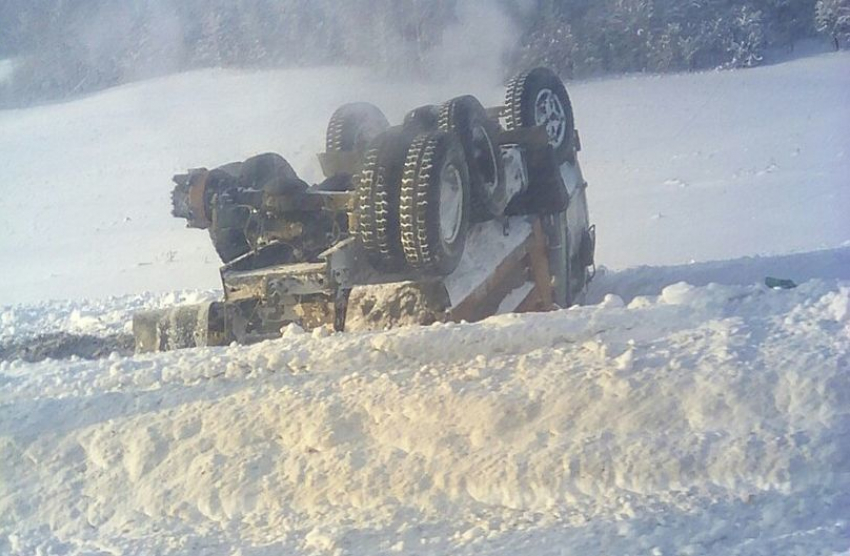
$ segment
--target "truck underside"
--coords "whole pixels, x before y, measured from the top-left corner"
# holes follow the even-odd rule
[[[514,79],[509,85],[504,106],[486,109],[473,97],[465,96],[410,111],[401,125],[391,127],[379,109],[366,103],[346,104],[334,113],[328,127],[326,151],[318,156],[327,179],[313,186],[302,181],[281,155],[267,153],[210,170],[196,169],[174,177],[173,215],[186,219],[189,227],[207,229],[224,265],[220,270],[224,295],[221,301],[138,314],[133,318],[136,349],[141,352],[261,341],[279,336],[283,328],[294,323],[305,329],[321,327],[345,330],[452,321],[475,321],[500,312],[548,310],[580,303],[594,270],[595,234],[588,217],[586,187],[577,158],[580,145],[567,92],[556,75],[539,67]]]

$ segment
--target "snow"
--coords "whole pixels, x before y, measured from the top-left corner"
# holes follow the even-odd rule
[[[837,247],[850,240],[850,220],[846,216],[850,201],[850,54],[844,51],[741,72],[717,72],[667,77],[646,77],[593,83],[574,91],[577,121],[585,148],[581,160],[589,183],[591,213],[598,226],[599,261],[613,269],[641,265],[676,265],[694,261],[721,260],[756,255],[775,255]]]
[[[850,245],[839,247],[785,255],[743,257],[731,260],[696,262],[682,265],[660,266],[640,266],[612,273],[603,268],[597,275],[588,297],[590,303],[599,302],[605,294],[616,294],[627,300],[642,295],[658,295],[664,286],[679,282],[686,282],[693,285],[707,285],[713,283],[745,285],[763,282],[768,276],[792,279],[796,284],[815,279],[833,280],[850,278]]]
[[[586,306],[546,314],[500,315],[477,324],[452,324],[341,334],[288,327],[279,341],[88,361],[0,361],[0,555],[320,555],[458,554],[849,555],[850,542],[850,225],[844,214],[848,205],[849,54],[820,55],[747,71],[599,80],[571,86],[585,150],[581,154],[593,221],[598,225],[600,271]],[[325,118],[338,104],[356,99],[377,101],[396,122],[408,107],[470,91],[496,104],[500,89],[472,90],[468,84],[377,86],[360,70],[325,69],[272,72],[205,71],[134,84],[65,104],[0,112],[0,259],[0,341],[57,331],[102,335],[127,332],[132,311],[207,300],[218,294],[218,265],[206,234],[184,228],[168,214],[169,175],[188,167],[224,163],[266,150],[282,151],[305,178],[316,179]],[[793,279],[800,287],[776,291],[763,285],[766,276]]]
[[[41,334],[64,332],[82,335],[105,336],[118,333],[131,333],[131,322],[133,313],[216,300],[219,296],[219,292],[212,290],[184,290],[184,291],[155,294],[146,293],[95,299],[52,301],[13,306],[0,307],[0,342],[15,337],[32,337]]]
[[[9,59],[0,59],[0,85],[1,85],[10,80],[13,74],[14,70],[14,64],[13,60]]]
[[[657,296],[545,314],[498,316],[477,325],[440,325],[383,332],[329,335],[289,332],[281,339],[250,347],[215,348],[87,362],[1,363],[0,458],[5,480],[0,487],[0,552],[92,554],[395,554],[574,554],[602,548],[610,554],[830,554],[847,548],[850,500],[849,383],[845,358],[850,346],[850,287],[814,280],[790,292],[758,286],[668,286]]]
[[[490,106],[502,102],[503,87],[458,79],[438,85],[375,82],[375,78],[357,69],[322,68],[265,72],[207,70],[127,85],[68,103],[21,110],[0,110],[0,215],[0,258],[8,263],[0,277],[0,304],[219,287],[218,261],[206,233],[187,229],[170,214],[170,176],[191,167],[214,166],[269,150],[282,152],[305,179],[317,181],[321,174],[314,154],[322,149],[326,122],[337,105],[354,100],[373,101],[384,109],[392,122],[399,122],[408,108],[472,92]],[[598,226],[599,260],[613,270],[641,265],[667,265],[838,247],[850,239],[850,222],[844,214],[850,205],[848,124],[850,120],[850,54],[843,51],[740,72],[718,72],[662,77],[634,77],[578,83],[570,86],[584,149],[582,153],[592,216]]]

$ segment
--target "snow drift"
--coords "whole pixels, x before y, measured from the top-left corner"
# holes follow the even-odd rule
[[[289,329],[282,339],[251,347],[211,348],[127,359],[114,357],[93,362],[0,363],[0,463],[4,480],[0,489],[0,549],[3,553],[136,554],[160,553],[273,555],[288,553],[384,554],[516,554],[604,553],[619,554],[822,554],[847,548],[850,495],[850,380],[847,369],[850,340],[850,287],[816,281],[789,292],[754,286],[668,286],[656,297],[636,297],[628,306],[612,295],[600,305],[550,314],[494,317],[478,325],[440,325],[378,333],[328,335]]]

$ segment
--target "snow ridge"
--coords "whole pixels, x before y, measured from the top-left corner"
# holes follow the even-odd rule
[[[304,333],[292,326],[282,339],[248,347],[211,348],[124,359],[117,357],[89,362],[0,363],[0,541],[1,553],[134,554],[510,554],[606,553],[619,554],[828,554],[846,548],[850,449],[850,376],[850,282],[812,281],[793,291],[774,291],[761,286],[668,286],[659,296],[637,297],[627,305],[612,295],[599,305],[537,315],[502,315],[476,325],[440,325],[364,334]]]

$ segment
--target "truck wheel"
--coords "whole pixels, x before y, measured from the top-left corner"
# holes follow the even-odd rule
[[[440,107],[435,105],[425,105],[415,108],[406,114],[403,121],[403,127],[408,129],[417,134],[426,132],[438,129],[440,116]]]
[[[500,153],[495,137],[498,130],[498,124],[487,117],[486,110],[475,97],[467,95],[455,98],[443,104],[440,109],[439,128],[445,131],[454,132],[460,140],[468,164],[471,189],[471,216],[473,221],[485,221],[502,214],[509,200],[507,192],[503,165],[500,159]]]
[[[435,131],[417,136],[408,151],[402,182],[400,204],[401,240],[406,260],[410,266],[427,274],[448,275],[457,267],[463,253],[470,220],[470,187],[469,172],[461,143],[455,134],[442,131]]]
[[[539,126],[545,126],[549,141],[558,161],[573,160],[575,153],[575,134],[574,117],[570,100],[564,84],[557,75],[547,68],[536,68],[518,75],[510,81],[507,87],[505,104],[507,109],[506,126],[508,130]]]
[[[250,217],[250,208],[240,205],[232,198],[232,193],[238,189],[238,185],[231,185],[216,191],[211,202],[211,223],[209,229],[209,234],[215,249],[223,263],[227,264],[252,250],[245,231]],[[210,175],[211,178],[219,170],[213,170]]]
[[[344,104],[334,112],[329,122],[326,134],[326,152],[358,152],[365,153],[372,140],[389,127],[387,119],[380,109],[372,104],[363,102]]]
[[[227,264],[250,251],[251,247],[248,242],[243,228],[239,227],[222,227],[214,226],[209,229],[209,234],[215,249],[223,263]]]
[[[282,184],[299,184],[303,183],[298,177],[296,172],[285,158],[275,153],[265,153],[247,158],[242,164],[239,171],[238,184],[240,188],[248,190],[264,190],[274,186],[282,187]]]
[[[399,128],[392,128],[378,137],[366,153],[364,165],[358,181],[355,195],[356,203],[357,233],[369,261],[374,268],[383,272],[399,272],[405,268],[405,259],[401,243],[399,217],[400,185],[405,159],[405,154],[410,143],[410,134]]]

